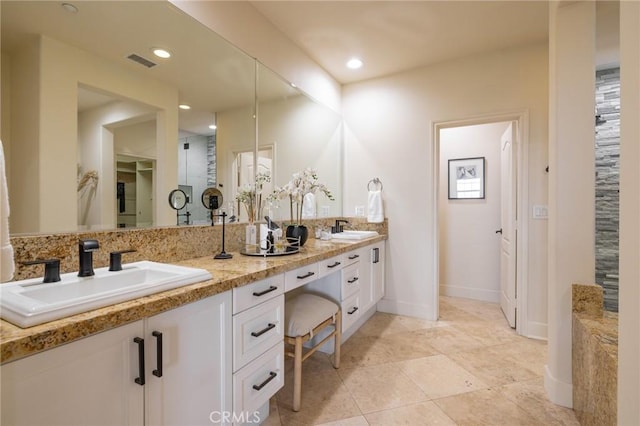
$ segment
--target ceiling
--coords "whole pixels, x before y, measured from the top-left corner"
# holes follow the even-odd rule
[[[548,1],[509,1],[450,1],[250,1],[257,10],[328,72],[339,82],[344,84],[373,78],[473,54],[538,42],[542,42],[548,38]],[[346,60],[356,55],[363,60],[364,66],[358,70],[350,70],[345,67]]]
[[[500,1],[475,0],[469,1],[445,0],[385,1],[264,1],[249,1],[260,13],[342,84],[357,82],[474,54],[545,41],[548,37],[549,2],[545,0],[522,0]],[[600,69],[619,65],[619,0],[598,0],[596,4],[597,27],[596,32],[596,62]],[[364,67],[358,70],[346,69],[345,62],[355,55],[364,61]]]

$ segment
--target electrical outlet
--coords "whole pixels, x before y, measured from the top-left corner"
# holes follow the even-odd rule
[[[357,217],[361,217],[365,216],[365,207],[361,205],[355,207],[355,214]]]
[[[325,205],[320,207],[320,217],[329,217],[330,211],[330,207]]]

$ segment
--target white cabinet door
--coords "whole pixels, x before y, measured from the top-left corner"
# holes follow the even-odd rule
[[[360,280],[359,278],[360,286],[360,296],[359,301],[362,312],[368,311],[376,302],[374,299],[374,291],[371,272],[372,270],[372,246],[368,246],[358,250],[360,267]]]
[[[139,377],[138,346],[133,339],[143,335],[143,321],[133,323],[37,354],[1,366],[1,424],[9,425],[143,425],[144,387],[134,383],[135,378]]]
[[[374,295],[374,303],[376,303],[383,298],[385,290],[385,241],[374,244],[371,250],[371,278]]]
[[[360,269],[360,303],[362,311],[366,312],[380,300],[384,295],[384,265],[385,247],[384,242],[379,242],[358,250],[360,257],[360,262],[362,265]]]
[[[231,318],[231,291],[219,294],[146,319],[145,331],[147,376],[145,410],[148,425],[211,425],[211,418],[220,419],[221,413],[230,412],[232,407]],[[160,336],[161,332],[162,343],[160,352]]]

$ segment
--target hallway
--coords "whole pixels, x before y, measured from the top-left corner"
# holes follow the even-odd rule
[[[377,313],[344,344],[340,369],[334,370],[326,354],[316,353],[303,364],[302,409],[297,413],[291,412],[292,394],[292,362],[288,360],[285,366],[287,380],[285,386],[271,401],[271,414],[265,425],[401,425],[577,425],[573,411],[550,403],[545,396],[542,380],[547,348],[545,342],[520,337],[508,326],[497,304],[450,297],[440,297],[440,321],[436,322],[381,313]]]

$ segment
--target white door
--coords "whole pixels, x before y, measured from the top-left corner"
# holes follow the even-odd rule
[[[510,326],[515,329],[516,323],[516,240],[517,236],[515,223],[516,217],[516,167],[514,143],[516,136],[516,128],[515,123],[511,123],[501,137],[501,229],[497,231],[501,236],[500,282],[501,286],[501,295],[500,300],[501,308]]]

